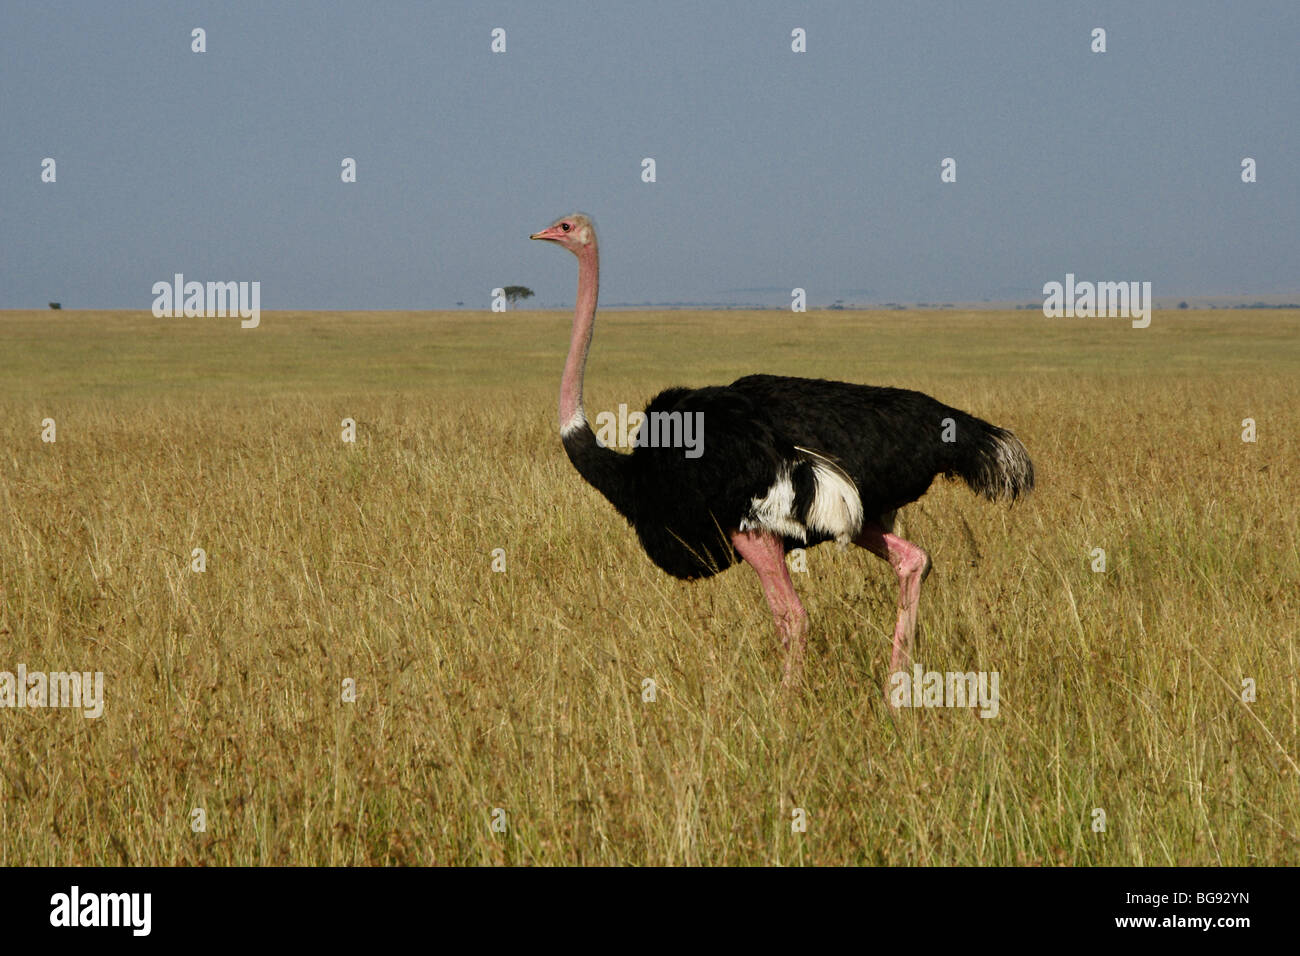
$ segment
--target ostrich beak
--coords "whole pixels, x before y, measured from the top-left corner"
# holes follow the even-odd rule
[[[558,241],[559,237],[559,233],[556,227],[553,226],[533,234],[529,238],[533,240],[545,240]]]

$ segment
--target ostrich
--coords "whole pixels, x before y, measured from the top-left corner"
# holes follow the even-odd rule
[[[861,546],[891,564],[899,583],[898,613],[892,639],[891,674],[909,666],[916,632],[920,587],[932,567],[927,551],[893,533],[896,510],[923,496],[937,475],[960,479],[989,500],[1015,499],[1033,489],[1033,466],[1024,446],[1013,434],[916,391],[773,375],[748,375],[726,386],[666,389],[651,400],[629,456],[602,446],[587,421],[583,406],[583,380],[597,306],[599,261],[595,230],[589,216],[574,213],[529,237],[558,244],[577,256],[579,274],[575,316],[558,399],[561,442],[575,468],[633,526],[648,557],[665,572],[685,580],[710,577],[741,559],[756,571],[786,654],[785,683],[799,674],[809,621],[784,562],[787,547],[809,547],[829,540]],[[672,436],[669,427],[652,434],[653,423],[675,422],[703,422],[703,449],[694,456],[655,439]]]

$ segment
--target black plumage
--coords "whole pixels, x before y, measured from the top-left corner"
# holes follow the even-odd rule
[[[855,485],[866,521],[882,522],[886,515],[923,496],[937,476],[964,479],[975,490],[991,498],[1019,496],[1033,487],[1033,469],[1026,455],[1022,466],[1009,469],[998,457],[998,441],[1023,450],[1010,433],[916,391],[804,378],[752,374],[728,385],[697,389],[669,388],[647,405],[645,429],[654,413],[703,414],[703,450],[698,458],[687,457],[682,448],[639,445],[626,455],[601,446],[586,424],[562,438],[573,466],[631,523],[649,557],[664,571],[684,579],[712,576],[738,560],[727,535],[753,516],[753,501],[764,497],[788,467],[795,517],[806,524],[816,491],[814,454],[833,462]],[[810,529],[805,539],[786,537],[786,547],[814,546],[833,537]]]

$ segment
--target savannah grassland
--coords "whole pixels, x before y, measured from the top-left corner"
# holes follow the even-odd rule
[[[759,370],[913,387],[1016,431],[1037,463],[1038,491],[1011,510],[941,482],[901,516],[900,531],[930,550],[935,567],[922,593],[920,660],[927,669],[1000,672],[1001,712],[987,721],[969,710],[889,710],[883,695],[897,590],[891,571],[865,551],[818,547],[795,580],[814,621],[803,687],[780,691],[781,658],[755,577],[745,567],[691,586],[655,570],[614,511],[574,474],[556,437],[555,400],[570,316],[562,313],[266,313],[255,331],[231,319],[156,319],[144,312],[60,312],[0,314],[0,670],[99,670],[105,674],[105,713],[98,721],[61,710],[0,710],[0,864],[1300,864],[1300,719],[1297,630],[1300,619],[1300,314],[1294,311],[1157,312],[1145,331],[1121,319],[1046,319],[1037,313],[602,312],[588,373],[588,412],[640,405],[663,386],[716,384]],[[357,420],[356,444],[340,441],[344,417]],[[44,418],[57,420],[57,443],[39,440]],[[1257,421],[1258,442],[1240,440],[1245,417]],[[190,571],[191,549],[202,547],[207,572]],[[794,809],[806,810],[807,832],[791,832]],[[356,680],[356,703],[340,700],[345,678]],[[206,831],[191,830],[192,809],[206,810]],[[1106,572],[1091,570],[1093,548],[1105,549]],[[657,701],[642,701],[643,679],[657,682]],[[491,571],[494,548],[504,548],[506,572]],[[492,831],[493,808],[505,810],[505,833]],[[1242,702],[1243,679],[1254,680],[1258,699]]]

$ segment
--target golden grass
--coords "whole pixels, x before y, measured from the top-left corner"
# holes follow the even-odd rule
[[[896,588],[887,567],[863,551],[818,547],[796,580],[814,621],[804,688],[779,692],[781,659],[754,575],[742,567],[695,586],[672,581],[649,564],[622,519],[572,472],[555,435],[555,390],[570,318],[562,314],[270,313],[254,331],[224,319],[154,319],[146,313],[1,314],[8,354],[0,374],[0,670],[102,670],[106,713],[0,708],[0,864],[1294,864],[1300,861],[1296,623],[1300,578],[1297,490],[1300,341],[1296,311],[1158,313],[1146,331],[1119,320],[1048,320],[1034,313],[603,313],[586,390],[589,411],[640,405],[662,386],[719,383],[758,370],[915,387],[1017,432],[1036,460],[1039,490],[1011,511],[944,483],[902,514],[902,527],[936,562],[922,595],[922,661],[928,669],[1000,672],[1000,715],[985,721],[969,710],[889,710],[883,699]],[[356,445],[339,440],[343,417],[358,421]],[[1240,441],[1244,417],[1258,422],[1258,443]],[[40,442],[43,418],[57,420],[57,443]],[[207,549],[206,573],[189,570],[194,547]],[[1090,570],[1091,550],[1105,548],[1107,573]],[[1242,703],[1242,679],[1255,679],[1259,699]],[[807,811],[807,832],[791,832],[794,809]],[[344,679],[356,680],[356,703],[341,702]],[[191,830],[193,808],[206,810],[206,832]],[[504,548],[506,572],[492,572],[492,549]],[[657,682],[657,701],[642,702],[644,679]],[[505,833],[491,829],[493,808],[505,810]],[[1093,832],[1093,809],[1106,811],[1106,832]]]

